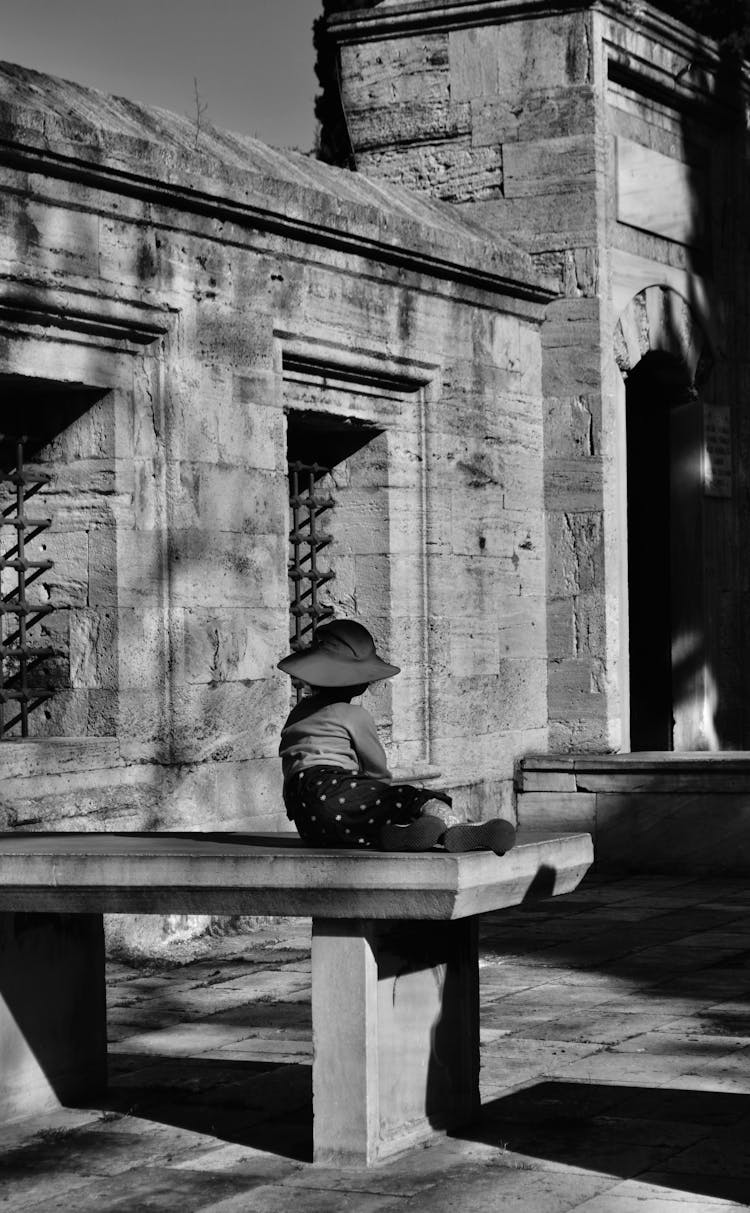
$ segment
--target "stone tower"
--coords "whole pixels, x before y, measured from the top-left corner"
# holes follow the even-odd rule
[[[349,4],[329,2],[328,32],[337,50],[341,100],[356,169],[449,202],[503,240],[518,240],[553,281],[558,297],[548,308],[543,341],[549,744],[558,750],[683,750],[745,748],[750,741],[742,691],[748,672],[747,598],[750,581],[741,555],[748,529],[748,466],[747,79],[743,68],[724,62],[716,44],[648,5],[624,0],[392,0]]]

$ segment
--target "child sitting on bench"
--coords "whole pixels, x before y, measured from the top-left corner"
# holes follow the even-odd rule
[[[370,683],[397,675],[399,668],[378,657],[370,631],[355,621],[337,620],[319,628],[313,646],[285,657],[278,667],[307,686],[310,693],[292,710],[282,729],[280,749],[284,779],[284,797],[287,813],[304,842],[311,846],[369,848],[391,851],[424,851],[438,845],[451,852],[492,850],[501,855],[513,846],[516,834],[511,824],[501,818],[475,824],[461,821],[451,808],[451,799],[446,793],[393,782],[373,718],[367,710],[350,702],[365,692]]]

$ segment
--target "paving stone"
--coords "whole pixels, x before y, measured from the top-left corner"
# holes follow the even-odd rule
[[[443,1180],[438,1187],[411,1197],[407,1207],[410,1213],[488,1213],[501,1209],[506,1213],[567,1213],[592,1196],[607,1191],[613,1184],[611,1176],[569,1170],[562,1168],[541,1173],[532,1171],[523,1166],[488,1167],[468,1177],[465,1173]],[[403,1206],[391,1203],[390,1209],[395,1210]]]
[[[708,1196],[694,1196],[686,1192],[652,1183],[629,1180],[628,1182],[608,1189],[606,1193],[595,1197],[579,1206],[576,1213],[719,1213],[739,1208],[734,1201]]]
[[[216,1172],[230,1172],[235,1175],[247,1176],[259,1179],[286,1179],[302,1170],[302,1165],[285,1158],[265,1152],[243,1144],[213,1141],[190,1151],[189,1156],[173,1163],[171,1169],[178,1170],[215,1173]]]
[[[162,1211],[172,1213],[177,1209],[184,1213],[203,1210],[223,1195],[244,1191],[245,1210],[247,1209],[248,1191],[252,1186],[248,1180],[219,1174],[181,1173],[171,1169],[156,1166],[132,1169],[128,1174],[90,1180],[69,1195],[63,1193],[45,1200],[42,1205],[28,1204],[24,1207],[32,1213],[36,1210],[64,1210],[70,1213],[72,1196],[76,1213],[86,1213],[90,1210],[106,1213],[123,1210],[132,1213],[136,1210]]]
[[[658,1029],[618,1041],[618,1050],[664,1056],[671,1055],[689,1061],[694,1058],[718,1060],[723,1061],[741,1049],[750,1047],[750,1039],[725,1036],[712,1036],[706,1033],[701,1033],[689,1021],[677,1021],[670,1024],[668,1028]],[[744,1060],[750,1063],[750,1054],[746,1054]]]
[[[110,1092],[98,1109],[64,1112],[0,1132],[0,1209],[136,1209],[297,1210],[465,1213],[501,1208],[519,1213],[621,1213],[747,1207],[746,1142],[750,1125],[750,983],[740,885],[628,877],[602,881],[590,878],[570,897],[485,921],[480,973],[482,1118],[478,1125],[367,1169],[312,1167],[311,1046],[309,995],[309,925],[291,924],[288,949],[279,923],[250,936],[208,940],[217,952],[140,969],[118,963],[108,966],[111,1035]],[[608,936],[618,934],[619,955],[613,958]]]
[[[243,1028],[234,1028],[230,1025],[218,1024],[207,1024],[202,1022],[193,1024],[189,1023],[180,1023],[157,1031],[136,1033],[119,1041],[111,1047],[114,1052],[142,1053],[163,1056],[190,1056],[220,1047],[239,1039],[249,1033]]]
[[[656,1185],[667,1191],[673,1191],[684,1202],[679,1204],[680,1212],[684,1209],[691,1209],[693,1200],[697,1203],[697,1208],[702,1211],[701,1201],[712,1200],[720,1203],[719,1207],[747,1208],[750,1202],[750,1188],[746,1180],[733,1177],[710,1174],[706,1175],[696,1174],[678,1176],[672,1173],[655,1171],[645,1173],[640,1177],[641,1182]],[[712,1213],[717,1206],[709,1203],[708,1208]],[[616,1207],[613,1213],[617,1213]]]
[[[252,1037],[224,1047],[220,1050],[209,1051],[201,1056],[207,1058],[221,1060],[229,1057],[239,1060],[255,1060],[259,1062],[285,1062],[299,1061],[312,1063],[312,1040],[267,1040],[261,1037]]]
[[[349,1213],[356,1209],[358,1213],[377,1213],[392,1206],[393,1198],[388,1195],[382,1196],[358,1192],[354,1200],[349,1192],[300,1188],[295,1190],[294,1203],[297,1213]],[[287,1186],[263,1185],[252,1190],[252,1213],[289,1213],[290,1192]],[[246,1194],[241,1194],[210,1204],[201,1206],[202,1213],[248,1213],[248,1198]]]

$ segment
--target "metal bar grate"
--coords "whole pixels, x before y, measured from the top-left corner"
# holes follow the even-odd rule
[[[331,543],[331,536],[321,525],[322,517],[335,506],[335,500],[331,495],[324,493],[318,483],[331,470],[319,464],[289,461],[290,506],[291,514],[289,578],[290,582],[291,648],[297,650],[306,647],[314,638],[318,626],[333,615],[333,608],[320,601],[320,588],[334,577],[334,572],[321,566],[319,558],[321,551]]]
[[[20,736],[28,736],[28,714],[52,695],[53,689],[38,682],[46,660],[57,655],[55,648],[34,643],[32,630],[55,609],[51,604],[28,602],[27,591],[54,563],[50,560],[37,560],[27,557],[26,546],[52,524],[50,519],[33,517],[26,513],[26,502],[50,482],[51,477],[42,473],[27,471],[24,465],[24,448],[27,438],[0,435],[0,441],[5,447],[12,446],[14,453],[14,469],[0,474],[0,485],[10,487],[11,502],[0,510],[0,738],[7,738],[11,731],[20,727]]]

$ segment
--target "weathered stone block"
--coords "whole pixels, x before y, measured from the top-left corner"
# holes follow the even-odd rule
[[[592,135],[595,127],[596,99],[593,89],[585,84],[568,88],[552,88],[535,93],[527,92],[522,96],[507,94],[497,98],[480,98],[471,102],[472,142],[478,146],[518,140],[522,142],[581,134]]]
[[[525,754],[547,749],[547,726],[536,728],[514,728],[501,731],[467,735],[460,739],[437,730],[433,736],[431,750],[432,759],[442,772],[442,779],[445,784],[475,778],[478,771],[483,772],[483,778],[507,780],[512,789],[512,772],[517,761]]]
[[[561,513],[555,512],[548,515],[548,536],[550,591],[554,596],[577,595],[601,588],[604,574],[604,555],[602,517],[600,512],[584,513]]]
[[[115,611],[85,608],[70,611],[69,634],[70,683],[73,688],[116,688],[118,684],[118,632],[121,627],[121,621]]]
[[[587,32],[588,13],[576,13],[489,26],[452,30],[449,35],[451,97],[456,102],[500,95],[521,97],[527,92],[589,82],[591,68]]]
[[[575,656],[576,646],[576,633],[574,617],[574,605],[571,597],[550,600],[547,613],[547,635],[550,660],[571,658]],[[550,576],[550,592],[559,593],[565,592],[565,585],[560,586],[557,575],[554,580]]]
[[[557,199],[562,212],[567,207],[574,209],[578,206],[578,193],[595,188],[596,150],[590,135],[572,135],[562,137],[541,139],[537,142],[511,142],[504,146],[504,194],[506,198],[555,194],[572,196]],[[561,222],[565,227],[565,219],[561,214]]]
[[[523,771],[518,783],[519,792],[527,793],[540,792],[577,792],[576,776],[573,772],[565,771],[541,771],[529,770]]]
[[[443,737],[492,733],[515,728],[535,729],[543,726],[546,721],[546,701],[543,674],[543,660],[518,660],[503,658],[499,662],[498,673],[462,678],[456,677],[434,688],[432,703],[433,726],[437,734]]]
[[[370,105],[384,106],[394,102],[448,102],[451,98],[451,88],[448,64],[448,38],[446,34],[436,33],[409,40],[377,41],[341,47],[341,78],[345,105],[356,110]]]
[[[34,737],[85,737],[89,732],[89,706],[88,691],[84,689],[71,689],[61,688],[40,707],[29,715],[29,734]]]
[[[282,797],[283,779],[279,758],[268,758],[251,762],[236,761],[221,762],[215,766],[216,810],[217,828],[240,830],[268,828],[268,824],[273,821],[273,829],[294,829],[287,818]]]
[[[545,396],[545,441],[558,457],[593,457],[601,452],[600,436],[600,398],[582,395],[561,398]]]
[[[602,680],[603,673],[601,663],[592,658],[580,658],[574,660],[551,662],[549,668],[549,710],[550,720],[565,720],[578,721],[586,719],[602,719],[606,718],[607,702],[606,690]]]
[[[216,531],[242,533],[253,537],[257,534],[286,528],[288,513],[288,483],[285,477],[259,471],[212,463],[188,463],[184,461],[168,467],[167,482],[171,520],[178,531],[198,527],[208,521]]]
[[[537,830],[548,830],[552,832],[572,832],[585,831],[593,834],[597,844],[596,795],[556,790],[525,791],[516,795],[518,825],[520,829]]]
[[[597,299],[580,298],[559,301],[551,305],[542,329],[543,371],[542,383],[545,396],[560,397],[595,395],[601,386],[602,361],[599,304]]]
[[[0,749],[0,781],[15,778],[23,779],[50,778],[70,773],[77,774],[90,770],[107,770],[119,765],[119,745],[115,738],[54,738],[46,737],[39,739],[26,738],[13,740],[5,739]]]
[[[53,567],[43,572],[41,577],[27,590],[29,602],[50,603],[60,606],[85,606],[88,600],[89,582],[89,538],[85,531],[69,532],[46,530],[26,547],[28,558],[36,560],[53,560]],[[7,593],[16,580],[7,571],[3,578],[4,587],[8,582]]]
[[[499,671],[500,651],[500,642],[498,630],[489,628],[484,620],[480,620],[476,628],[466,633],[458,632],[450,637],[450,670],[455,677],[464,678],[477,674],[485,675]]]
[[[600,579],[592,592],[580,595],[575,602],[575,614],[576,652],[582,655],[587,655],[604,660],[607,652],[606,640],[607,626],[603,593],[603,583]]]
[[[611,721],[595,716],[582,716],[570,715],[566,718],[554,719],[550,716],[548,743],[550,750],[556,752],[577,752],[596,753],[620,747],[621,741],[618,729]]]
[[[174,688],[170,700],[173,761],[181,763],[251,759],[257,757],[269,757],[277,753],[280,730],[289,710],[289,684],[277,676],[270,681],[217,683]]]
[[[115,529],[102,527],[90,533],[88,541],[89,579],[87,604],[95,607],[115,606],[122,597],[118,584],[118,535]],[[152,581],[157,569],[161,568],[160,548],[156,531],[138,532],[142,542],[138,548],[131,544],[137,557],[136,580],[140,580],[148,567]],[[122,533],[119,539],[125,547],[128,542]]]
[[[559,195],[526,196],[461,203],[472,217],[504,240],[511,231],[532,255],[540,254],[545,259],[551,249],[559,250],[591,246],[595,246],[599,220],[596,197],[593,191],[583,191],[575,195],[575,204],[565,208],[561,215]],[[546,272],[546,265],[542,259],[539,271]]]
[[[213,611],[194,608],[173,613],[181,615],[179,623],[173,618],[170,632],[180,634],[180,651],[175,656],[176,667],[185,683],[200,683],[264,679],[274,676],[275,666],[288,649],[287,621],[276,612],[253,611],[251,618],[245,610],[223,608]]]
[[[63,428],[39,451],[38,461],[57,465],[58,478],[64,479],[66,465],[81,460],[113,460],[115,452],[115,413],[117,393],[111,392],[97,400],[91,399],[76,402],[72,397],[69,402],[62,396],[58,415],[60,424]]]
[[[394,535],[394,548],[404,553],[419,546],[419,520],[414,518],[413,503],[403,501],[404,494],[397,495],[381,490],[347,488],[336,493],[336,508],[326,519],[327,528],[333,536],[333,546],[330,553],[323,553],[323,557],[335,562],[337,552],[360,555],[387,555],[391,549],[390,534]]]
[[[520,595],[522,582],[518,570],[510,559],[503,561],[494,559],[480,560],[459,555],[447,557],[438,556],[431,559],[432,580],[432,594],[431,609],[433,613],[450,617],[465,617],[494,616],[509,596]],[[529,568],[524,592],[543,593],[543,569],[540,561]]]
[[[99,268],[99,216],[86,211],[52,207],[48,204],[25,198],[21,207],[24,218],[25,240],[24,254],[26,259],[59,275],[69,275],[90,278],[98,276]]]
[[[518,658],[547,657],[547,643],[545,623],[546,611],[546,601],[543,596],[524,591],[522,599],[512,598],[498,612],[498,625],[501,656]]]
[[[445,142],[421,143],[394,149],[373,149],[359,154],[358,161],[362,172],[390,180],[418,193],[426,193],[445,201],[465,202],[502,196],[503,186],[503,152],[501,147],[472,148],[467,136],[462,142]]]
[[[397,102],[381,106],[372,106],[347,112],[347,126],[354,146],[359,152],[382,146],[391,146],[409,143],[460,137],[468,134],[471,126],[471,115],[468,103],[452,104],[447,101],[430,102],[416,101]]]
[[[509,559],[524,580],[530,575],[536,580],[544,574],[539,570],[531,570],[531,565],[544,559],[543,518],[541,510],[530,509],[525,516],[516,510],[504,509],[504,494],[494,486],[486,489],[476,489],[468,496],[459,492],[452,493],[451,549],[454,553],[489,558]],[[527,483],[528,497],[534,498],[534,481]]]
[[[569,514],[583,512],[587,514],[594,514],[601,510],[603,503],[603,469],[600,459],[582,459],[578,458],[566,459],[551,458],[547,461],[545,481],[545,501],[548,511],[564,511]]]

